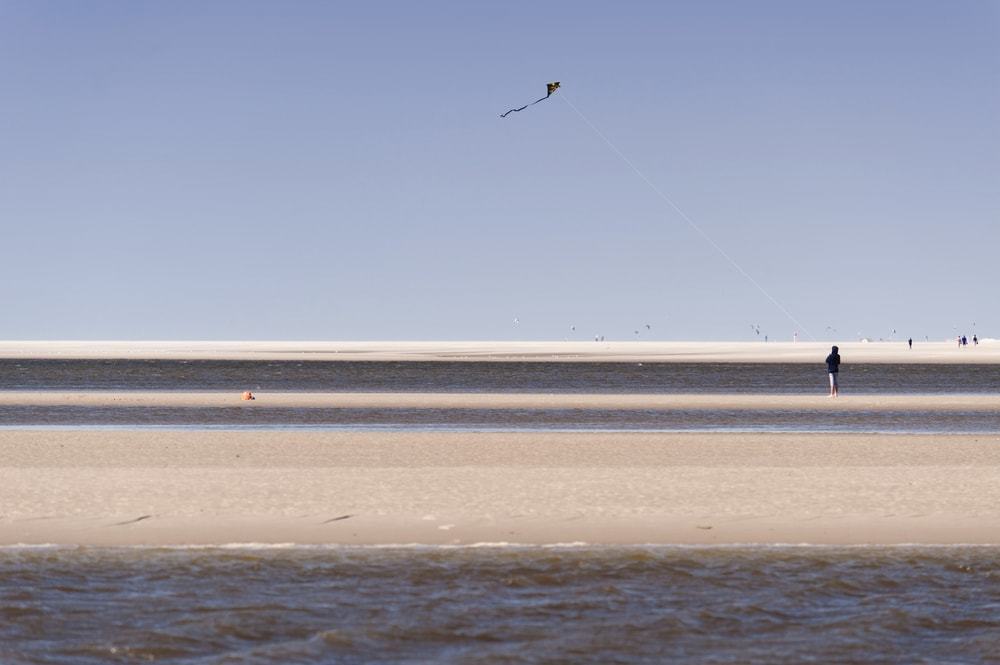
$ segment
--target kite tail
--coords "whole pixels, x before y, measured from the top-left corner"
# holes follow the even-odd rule
[[[519,108],[513,108],[500,115],[501,118],[505,118],[508,115],[513,112],[518,112],[523,110],[532,104],[528,104],[530,105],[526,105]]]
[[[537,100],[531,103],[526,105],[519,108],[515,108],[511,109],[504,113],[500,115],[501,118],[505,118],[508,115],[513,112],[518,112],[523,110],[530,106],[534,105],[549,98],[552,95],[550,94],[544,97]]]

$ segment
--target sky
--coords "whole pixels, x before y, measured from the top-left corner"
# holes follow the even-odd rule
[[[0,339],[577,340],[689,340],[811,339],[1000,337],[1000,1],[691,2],[144,2],[0,1]],[[500,113],[539,98],[554,79],[563,85],[550,99],[502,119]]]

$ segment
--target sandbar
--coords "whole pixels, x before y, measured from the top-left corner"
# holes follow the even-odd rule
[[[869,342],[846,341],[746,342],[628,341],[371,341],[0,341],[0,359],[129,359],[355,361],[638,362],[687,362],[822,363],[832,344],[838,344],[845,363],[941,363],[1000,364],[1000,341],[986,338],[978,345],[959,348],[955,341],[915,341],[911,350],[904,340]]]
[[[254,392],[254,401],[242,401],[240,392],[162,391],[0,391],[0,406],[40,406],[220,408],[238,406],[245,408],[343,409],[348,408],[409,409],[495,409],[696,410],[724,409],[754,411],[794,410],[976,412],[1000,410],[1000,395],[980,394],[905,395],[891,394],[844,395],[832,400],[821,392],[813,395],[749,394],[652,394],[492,393],[313,392]]]
[[[857,544],[921,543],[926,544],[1000,544],[1000,435],[936,435],[523,432],[501,433],[411,432],[142,430],[6,430],[0,431],[0,544],[137,545],[186,545],[240,543],[473,545],[477,543],[704,544],[769,543]]]

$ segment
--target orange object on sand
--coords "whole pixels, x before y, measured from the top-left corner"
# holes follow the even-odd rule
[[[242,394],[242,400],[244,401],[255,400],[255,398],[251,391],[244,391]]]

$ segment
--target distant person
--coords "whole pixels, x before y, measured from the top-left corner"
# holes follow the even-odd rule
[[[913,342],[912,338],[909,338],[908,341],[908,346],[912,351]]]
[[[974,346],[978,346],[978,338],[976,334],[974,334],[973,339]]]
[[[961,345],[963,346],[967,346],[968,344],[968,340],[966,336],[962,334],[961,339]]]
[[[838,346],[832,346],[831,352],[826,358],[827,369],[829,374],[830,390],[829,397],[837,397],[839,393],[838,380],[839,366],[841,361]]]

